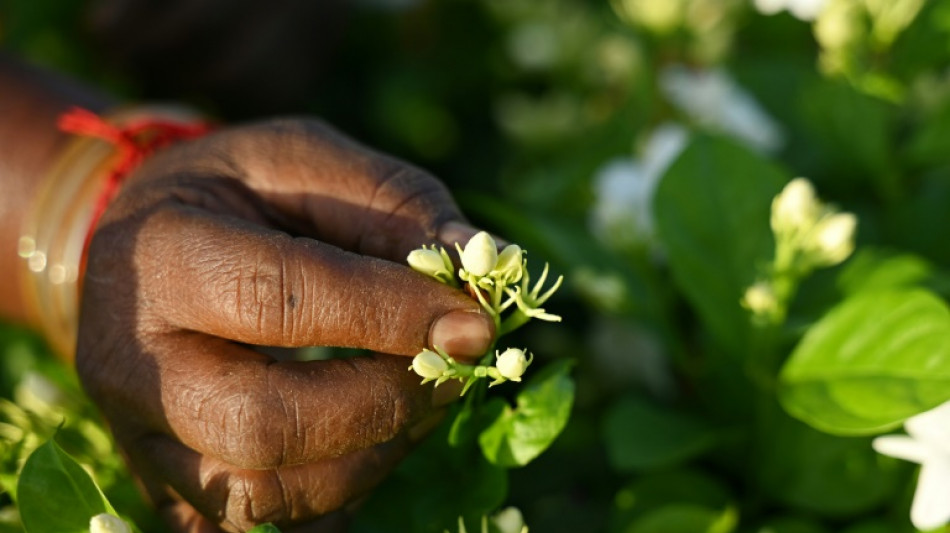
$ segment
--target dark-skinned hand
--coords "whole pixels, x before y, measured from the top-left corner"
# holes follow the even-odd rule
[[[435,344],[460,357],[482,355],[493,335],[491,322],[472,298],[405,267],[406,254],[423,243],[462,244],[476,231],[465,223],[444,185],[423,171],[359,145],[317,121],[281,120],[228,129],[168,148],[152,157],[130,178],[103,217],[91,243],[84,285],[76,363],[83,385],[105,414],[127,459],[153,501],[176,531],[241,531],[269,521],[289,531],[325,531],[342,529],[347,513],[376,485],[438,418],[440,400],[408,368],[411,356]],[[306,362],[279,359],[263,353],[262,347],[350,346],[380,352],[373,356]]]

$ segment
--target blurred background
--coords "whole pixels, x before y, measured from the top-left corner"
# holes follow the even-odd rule
[[[102,88],[129,102],[169,100],[186,102],[228,123],[291,113],[319,115],[360,141],[428,169],[446,182],[473,223],[523,245],[536,265],[546,260],[568,280],[548,309],[564,316],[563,324],[533,324],[517,334],[541,359],[575,359],[576,400],[570,424],[551,449],[528,466],[506,472],[452,450],[436,435],[367,502],[356,531],[455,531],[458,515],[477,516],[511,504],[520,508],[531,531],[857,533],[914,531],[907,518],[915,472],[912,465],[876,455],[866,439],[825,435],[786,415],[769,392],[776,369],[802,332],[865,277],[855,264],[860,258],[899,256],[908,275],[923,277],[946,297],[950,248],[950,1],[936,0],[367,0],[349,2],[180,0],[4,0],[0,5],[0,45],[5,51]],[[762,224],[720,228],[761,174],[809,177],[824,199],[859,215],[859,253],[851,262],[805,279],[762,369],[749,369],[757,348],[743,340],[751,320],[739,304],[743,288],[754,282],[760,264],[727,260],[762,233],[767,248],[770,188],[752,209]],[[51,359],[39,339],[12,326],[0,326],[0,441],[6,444],[2,475],[10,488],[22,452],[51,433],[65,415],[61,443],[95,472],[108,494],[145,531],[163,531],[135,494],[105,433],[70,372]],[[695,179],[695,188],[671,189],[667,201],[654,201],[671,166]],[[727,156],[677,165],[679,156],[697,142]],[[674,241],[680,219],[713,232],[694,242]],[[0,532],[18,530],[15,507],[0,494]],[[707,296],[699,285],[720,285],[723,296]],[[719,201],[712,213],[694,197]]]

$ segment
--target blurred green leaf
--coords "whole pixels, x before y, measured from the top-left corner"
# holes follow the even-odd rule
[[[562,431],[569,417],[574,398],[574,383],[569,373],[572,365],[570,361],[561,360],[550,364],[530,380],[517,395],[517,407],[513,409],[508,405],[490,426],[480,434],[479,443],[484,455],[491,463],[509,468],[525,465],[549,447]]]
[[[878,197],[884,199],[896,199],[901,194],[897,180],[892,135],[896,114],[894,105],[863,93],[847,83],[824,81],[807,87],[798,98],[800,113],[812,146],[819,152],[823,177],[834,179],[818,180],[820,186],[857,196],[853,187],[870,184],[875,185]]]
[[[756,529],[754,533],[826,533],[829,531],[818,522],[809,519],[797,517],[781,517],[770,519]]]
[[[281,533],[280,529],[272,524],[268,523],[266,524],[261,524],[251,529],[246,533]]]
[[[717,440],[717,435],[708,422],[694,416],[658,406],[638,397],[628,397],[619,401],[607,412],[604,425],[604,441],[611,464],[617,470],[624,471],[660,468],[679,464],[711,448]]]
[[[744,339],[748,329],[748,317],[739,302],[744,290],[755,281],[756,268],[772,257],[773,241],[769,221],[771,199],[781,190],[786,178],[782,171],[759,156],[729,141],[710,137],[697,137],[670,168],[659,185],[655,200],[658,231],[666,249],[675,280],[718,341],[735,354],[745,348]]]
[[[753,461],[750,465],[764,495],[770,500],[790,508],[829,517],[844,518],[853,517],[891,499],[899,487],[906,464],[880,456],[872,449],[870,438],[843,438],[824,433],[788,416],[777,405],[761,406],[760,418],[762,422],[756,429],[759,435],[754,444]]]
[[[844,435],[876,434],[896,427],[906,418],[930,409],[950,398],[950,312],[942,301],[923,289],[899,291],[860,293],[835,308],[807,332],[782,370],[780,396],[783,406],[793,415],[821,430]]]
[[[838,285],[846,296],[862,292],[911,287],[922,284],[933,274],[933,267],[924,259],[916,255],[903,253],[898,254],[882,250],[870,248],[863,248],[851,259],[847,262],[845,267],[838,276]]]
[[[29,533],[77,533],[88,532],[90,518],[101,513],[117,514],[101,491],[83,467],[61,449],[54,441],[50,440],[32,453],[23,467],[17,487],[17,503],[25,530]]]
[[[614,507],[611,519],[611,531],[621,530],[637,518],[667,505],[671,502],[696,505],[709,508],[723,508],[732,500],[728,490],[717,477],[698,469],[686,470],[677,469],[652,472],[640,475],[617,492],[614,498]]]
[[[737,512],[731,508],[721,511],[691,504],[673,504],[661,508],[646,515],[622,531],[626,533],[728,533],[734,530],[738,520]]]

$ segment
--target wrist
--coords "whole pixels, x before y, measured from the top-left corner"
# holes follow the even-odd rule
[[[50,166],[69,138],[56,128],[56,117],[72,105],[80,105],[98,112],[112,105],[109,98],[57,75],[26,65],[0,52],[0,85],[4,96],[0,101],[0,186],[3,192],[0,196],[0,269],[5,275],[0,277],[0,318],[35,327],[39,326],[29,314],[21,293],[22,274],[21,261],[17,254],[18,241],[29,209]]]
[[[168,106],[144,106],[117,110],[103,117],[77,107],[61,115],[57,121],[60,128],[72,134],[46,174],[27,213],[18,242],[17,254],[21,259],[22,298],[31,322],[38,325],[55,351],[68,359],[73,355],[78,324],[79,299],[87,249],[98,220],[124,180],[151,153],[177,140],[203,135],[208,128],[196,113],[181,108]]]

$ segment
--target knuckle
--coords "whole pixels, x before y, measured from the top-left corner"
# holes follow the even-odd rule
[[[274,471],[260,471],[250,472],[244,471],[231,473],[228,477],[225,494],[225,500],[222,506],[226,521],[244,530],[265,522],[275,522],[288,518],[292,511],[279,475]]]
[[[219,441],[218,447],[228,462],[242,468],[271,468],[282,464],[285,455],[283,433],[284,419],[280,414],[281,410],[274,408],[270,397],[257,390],[230,391],[224,398],[209,397],[206,401],[220,406],[217,416],[217,425],[220,429],[215,432]]]

